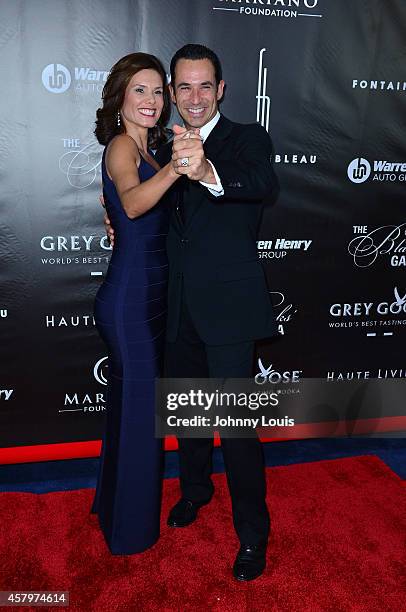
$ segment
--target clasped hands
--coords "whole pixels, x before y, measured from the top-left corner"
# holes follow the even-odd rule
[[[217,182],[211,165],[205,157],[202,140],[199,133],[201,131],[197,128],[188,129],[175,124],[173,127],[174,136],[171,162],[174,171],[179,175],[186,175],[190,180],[211,183]],[[106,232],[110,240],[111,247],[114,245],[114,232],[107,214],[104,214],[104,221]],[[102,194],[99,199],[104,208],[104,200]],[[187,158],[187,165],[184,164]]]
[[[197,181],[201,181],[210,183],[215,182],[214,175],[210,164],[205,156],[203,145],[198,128],[194,128],[188,129],[175,124],[173,128],[174,135],[172,153],[172,165],[175,172],[180,175],[186,175],[190,180]]]

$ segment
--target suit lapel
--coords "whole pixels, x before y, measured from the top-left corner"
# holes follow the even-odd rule
[[[216,156],[225,144],[225,142],[232,130],[233,125],[232,122],[222,115],[221,114],[219,120],[207,138],[204,144],[204,149],[206,157],[209,159]],[[212,160],[214,164],[214,160]]]

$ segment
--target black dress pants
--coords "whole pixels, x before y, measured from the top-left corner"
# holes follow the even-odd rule
[[[270,520],[265,500],[266,492],[263,452],[259,438],[222,438],[221,443],[228,485],[231,497],[234,527],[241,543],[256,544],[268,538]],[[251,378],[254,353],[254,342],[250,341],[234,344],[214,346],[205,344],[200,338],[193,322],[193,315],[188,308],[186,291],[183,290],[179,328],[176,342],[166,344],[165,367],[165,378]],[[196,502],[208,502],[213,494],[214,488],[211,480],[213,437],[204,439],[178,438],[179,451],[180,485],[183,498]]]

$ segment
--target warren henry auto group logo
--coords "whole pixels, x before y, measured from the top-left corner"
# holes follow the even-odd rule
[[[66,92],[70,88],[73,80],[75,91],[80,92],[92,92],[101,93],[103,87],[108,75],[108,71],[104,70],[98,70],[84,66],[75,66],[72,71],[62,64],[58,63],[50,63],[42,69],[42,82],[45,88],[51,93],[58,94]]]
[[[351,182],[357,184],[366,182],[372,175],[372,181],[387,182],[406,181],[406,162],[392,162],[385,160],[374,160],[372,164],[366,159],[362,157],[358,157],[351,161],[347,170],[347,175]]]
[[[257,247],[258,257],[261,259],[282,259],[288,255],[288,253],[296,252],[306,252],[312,244],[312,239],[293,239],[282,237],[281,237],[270,240],[257,240]]]
[[[69,70],[63,65],[58,63],[54,64],[53,63],[48,65],[43,69],[42,74],[42,81],[45,88],[52,93],[62,93],[66,91],[70,87],[71,83],[71,75]]]

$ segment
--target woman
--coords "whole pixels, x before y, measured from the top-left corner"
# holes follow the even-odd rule
[[[95,133],[99,142],[105,146],[102,161],[102,173],[106,210],[116,233],[115,245],[105,281],[97,293],[95,304],[95,316],[97,327],[108,348],[109,358],[109,379],[107,395],[107,418],[97,488],[92,510],[98,514],[100,525],[112,554],[130,554],[143,551],[153,545],[159,536],[162,442],[154,436],[154,383],[160,372],[165,330],[167,279],[167,264],[165,244],[170,214],[160,199],[179,177],[170,163],[161,169],[154,159],[151,149],[166,141],[165,123],[170,115],[170,102],[164,69],[156,57],[143,53],[134,53],[122,58],[113,66],[103,90],[103,107],[98,109]]]

